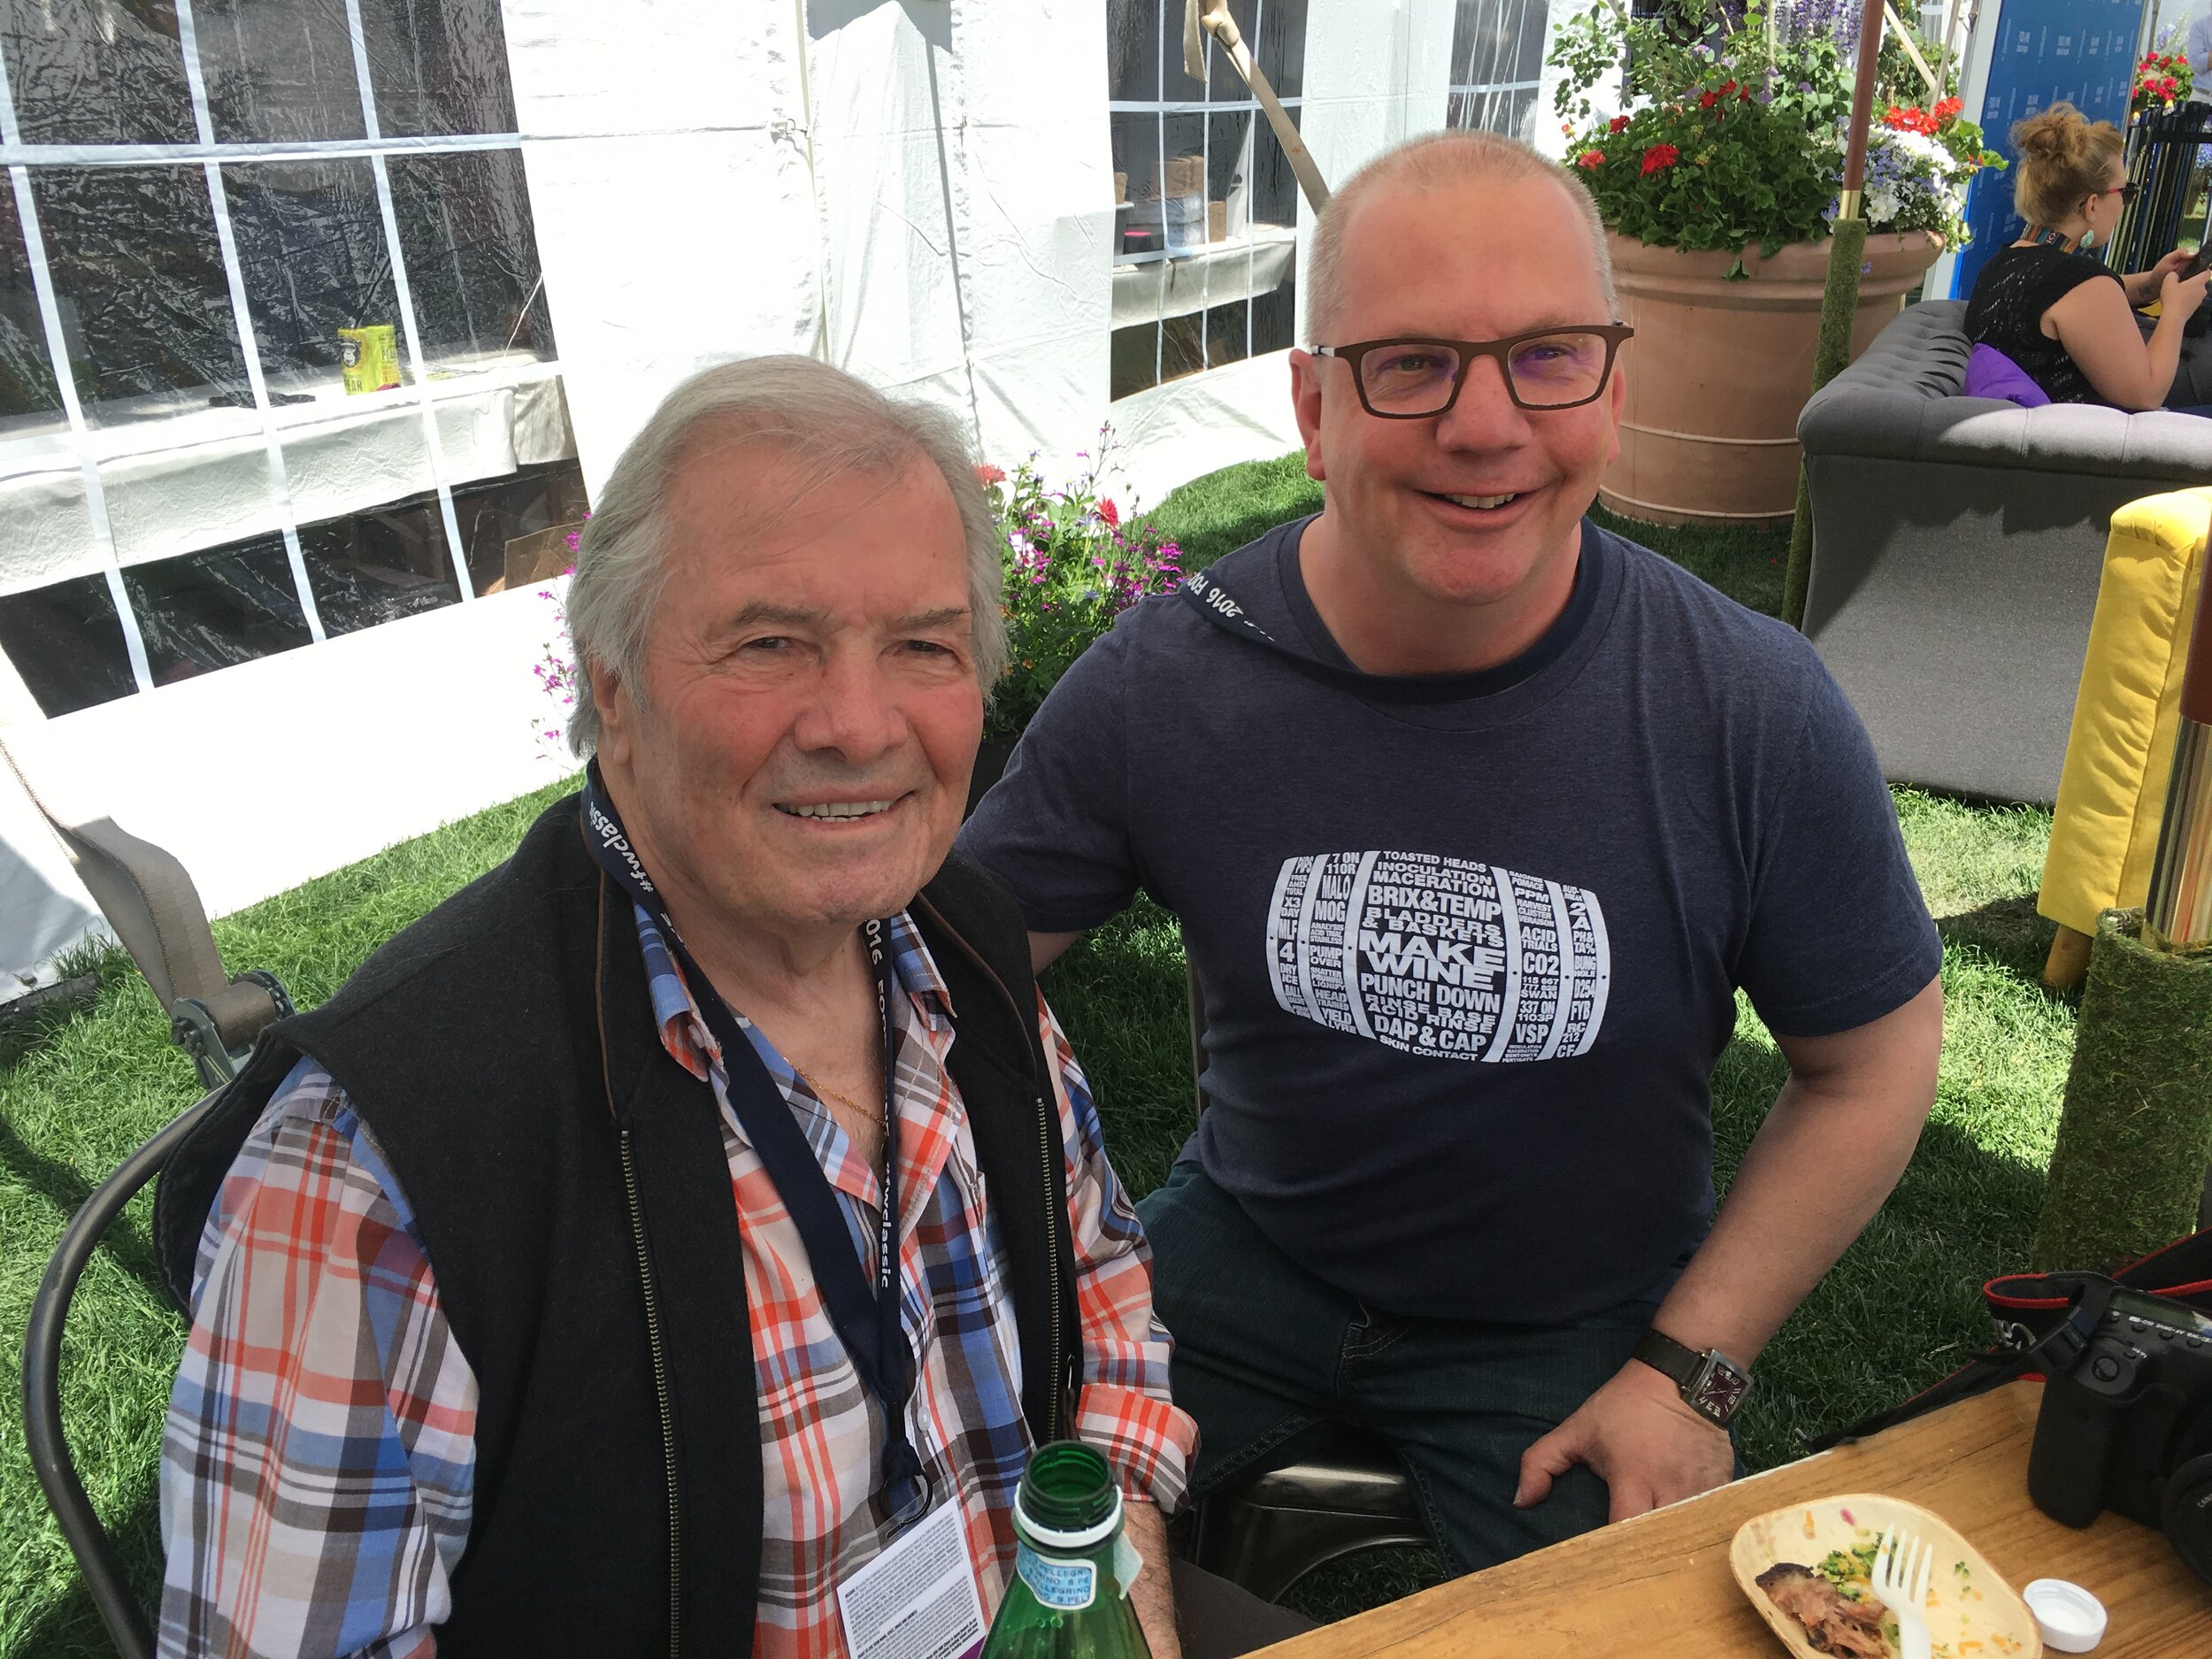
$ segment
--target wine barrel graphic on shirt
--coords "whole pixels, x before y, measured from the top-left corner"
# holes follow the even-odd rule
[[[1543,1061],[1586,1054],[1602,1025],[1609,982],[1609,949],[1601,906],[1591,891],[1493,865],[1425,853],[1364,851],[1292,856],[1280,868],[1271,902],[1267,944],[1273,995],[1287,1012],[1417,1056],[1494,1063]]]

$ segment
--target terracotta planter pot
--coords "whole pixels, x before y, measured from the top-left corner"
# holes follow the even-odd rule
[[[1607,472],[1600,493],[1605,506],[1626,517],[1668,524],[1772,522],[1791,518],[1801,464],[1794,426],[1809,393],[1830,245],[1826,242],[1786,245],[1770,260],[1746,250],[1747,280],[1726,280],[1732,257],[1725,251],[1687,253],[1609,234],[1623,319],[1639,331],[1622,353],[1626,388],[1619,457]],[[1940,240],[1923,231],[1869,236],[1852,346],[1854,359],[1870,345],[1940,250]]]

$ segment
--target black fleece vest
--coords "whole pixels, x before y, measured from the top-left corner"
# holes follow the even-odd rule
[[[188,1292],[197,1240],[225,1173],[280,1082],[303,1055],[330,1071],[377,1138],[414,1213],[446,1316],[480,1386],[472,1517],[440,1655],[748,1655],[755,1623],[764,1489],[739,1225],[711,1092],[666,1055],[656,1033],[633,910],[589,859],[572,795],[544,812],[512,857],[387,942],[324,1007],[275,1025],[165,1170],[157,1201],[156,1235],[171,1288]],[[949,1064],[968,1113],[1003,1251],[1024,1361],[1023,1411],[1039,1443],[1068,1432],[1078,1331],[1061,1139],[1020,914],[996,881],[956,855],[909,908],[950,990],[957,1030]]]

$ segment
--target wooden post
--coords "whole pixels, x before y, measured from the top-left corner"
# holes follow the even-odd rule
[[[2088,968],[2093,942],[2093,937],[2061,924],[2058,928],[2041,975],[2044,985],[2055,990],[2070,989],[2080,983]]]
[[[1848,364],[1865,236],[1863,203],[1866,151],[1886,0],[1864,0],[1858,59],[1838,218],[1834,226],[1812,388],[1816,393]],[[1802,628],[1812,549],[1812,519],[1808,476],[1801,465],[1801,479],[1784,588],[1782,619],[1793,627]]]

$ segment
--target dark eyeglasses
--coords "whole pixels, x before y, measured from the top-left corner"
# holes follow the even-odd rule
[[[1604,390],[1619,348],[1635,331],[1626,325],[1608,324],[1541,330],[1487,342],[1400,337],[1311,348],[1316,356],[1338,357],[1350,366],[1363,405],[1371,415],[1384,419],[1424,419],[1445,413],[1455,403],[1473,363],[1483,357],[1496,360],[1513,403],[1525,411],[1553,411],[1576,407],[1595,400]]]
[[[2138,195],[2140,188],[2139,182],[2130,180],[2099,194],[2119,196],[2124,207],[2131,206]]]

